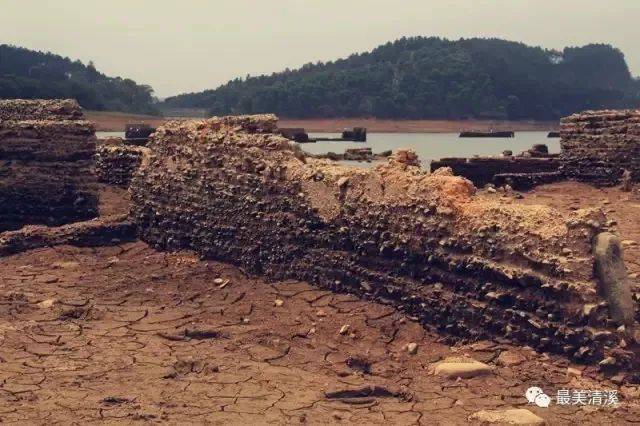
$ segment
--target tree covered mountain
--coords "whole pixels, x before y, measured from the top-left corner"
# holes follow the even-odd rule
[[[554,119],[584,109],[640,106],[640,83],[632,77],[621,51],[608,45],[595,44],[556,51],[498,39],[462,39],[455,41],[438,38],[413,37],[400,39],[380,46],[371,51],[324,63],[307,64],[296,70],[288,70],[270,75],[234,79],[214,90],[180,95],[166,99],[164,105],[169,108],[206,108],[212,115],[271,112],[289,118],[368,117],[413,119],[435,118]]]
[[[88,65],[53,54],[35,51],[8,45],[0,45],[0,98],[74,98],[86,109],[146,113],[157,113],[154,104],[153,89],[147,85],[139,85],[134,80],[117,77],[109,77],[97,71],[91,61]]]

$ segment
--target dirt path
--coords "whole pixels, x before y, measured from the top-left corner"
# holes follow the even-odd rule
[[[247,278],[237,267],[199,260],[191,253],[162,254],[139,242],[106,249],[59,247],[32,251],[0,259],[0,421],[25,424],[109,422],[113,423],[326,424],[467,424],[467,417],[478,410],[526,407],[552,424],[618,424],[639,421],[638,389],[588,377],[593,373],[559,358],[536,354],[526,348],[487,342],[451,348],[442,338],[383,305],[317,290],[303,282],[266,283],[259,279]],[[581,406],[528,407],[523,393],[535,384],[554,397],[559,389],[619,390],[621,403],[618,408]],[[466,354],[495,368],[489,376],[455,380],[429,374],[432,364],[447,356]],[[373,395],[343,398],[328,398],[326,392],[357,389],[366,386],[380,386]],[[509,355],[516,363],[506,368],[496,363]],[[409,354],[405,345],[417,342],[417,354]],[[350,325],[344,335],[338,332],[345,325]]]

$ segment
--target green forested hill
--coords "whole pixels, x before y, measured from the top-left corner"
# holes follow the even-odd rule
[[[295,118],[332,117],[433,118],[555,119],[579,110],[608,107],[640,106],[640,84],[631,76],[622,52],[608,45],[595,44],[556,51],[498,39],[464,39],[453,41],[437,38],[414,37],[402,39],[379,46],[370,52],[352,55],[347,58],[325,63],[308,64],[296,70],[288,70],[270,75],[235,79],[215,89],[168,98],[163,105],[168,108],[204,108],[214,114],[274,112],[281,116]]]
[[[55,54],[39,52],[8,45],[0,45],[0,98],[76,98],[82,107],[89,109],[144,113],[155,113],[153,90],[150,86],[137,84],[133,80],[109,77],[97,71],[91,62],[87,66],[78,61],[73,61]]]

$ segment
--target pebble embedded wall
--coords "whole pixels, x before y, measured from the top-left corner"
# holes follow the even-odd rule
[[[600,111],[587,111],[563,118],[560,124],[562,171],[566,177],[602,186],[613,186],[619,184],[625,170],[629,171],[633,182],[640,182],[640,110],[604,110]]]
[[[107,145],[99,146],[96,151],[95,164],[95,169],[98,180],[100,182],[123,187],[128,187],[134,173],[140,165],[146,152],[148,152],[148,148],[120,144],[122,145]]]
[[[64,100],[1,100],[0,105],[0,231],[17,229],[28,224],[59,225],[91,218],[97,216],[97,193],[90,187],[93,180],[91,172],[92,160],[95,150],[95,132],[92,124],[83,120],[82,112],[76,101]]]
[[[367,170],[337,165],[329,161],[308,158],[277,133],[277,118],[267,115],[216,118],[204,121],[170,122],[159,128],[149,144],[150,157],[135,174],[130,188],[133,202],[132,213],[141,238],[159,249],[192,249],[206,257],[238,264],[249,273],[262,274],[273,279],[302,279],[336,292],[347,292],[389,304],[456,339],[501,337],[587,362],[596,362],[613,357],[617,368],[629,370],[637,361],[635,354],[620,347],[623,335],[596,291],[593,272],[592,240],[606,219],[598,209],[579,210],[566,217],[549,207],[516,205],[476,197],[474,185],[444,168],[429,175],[422,170],[414,153],[399,150],[386,163]]]

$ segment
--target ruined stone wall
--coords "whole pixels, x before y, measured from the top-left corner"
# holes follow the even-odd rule
[[[513,190],[524,191],[532,189],[537,186],[565,180],[565,176],[560,171],[555,171],[553,172],[516,173],[504,173],[496,174],[493,178],[493,183],[498,187],[509,185]]]
[[[133,173],[137,170],[141,163],[144,155],[148,150],[147,148],[127,145],[101,145],[96,149],[95,164],[95,171],[99,182],[125,187],[129,186]]]
[[[92,159],[95,151],[95,132],[92,124],[82,120],[82,111],[75,101],[2,100],[0,104],[0,231],[17,229],[26,224],[58,225],[95,217],[97,213],[97,194],[90,188]]]
[[[333,291],[351,293],[389,304],[455,338],[503,337],[589,363],[613,357],[615,365],[626,368],[636,362],[633,353],[620,348],[622,335],[596,291],[593,274],[592,239],[605,221],[601,211],[579,210],[566,217],[546,206],[524,206],[477,198],[472,183],[441,170],[430,175],[422,171],[413,152],[399,151],[385,164],[366,170],[337,165],[329,161],[307,158],[276,133],[275,116],[243,116],[184,122],[171,122],[159,128],[151,141],[149,161],[138,170],[131,185],[132,211],[141,238],[159,249],[193,249],[204,257],[235,263],[250,273],[262,274],[273,279],[301,279]]]
[[[602,111],[588,111],[566,117],[561,120],[560,130],[563,167],[562,171],[567,177],[603,186],[612,186],[619,183],[625,169],[631,173],[631,181],[640,182],[640,110],[624,110],[618,111],[604,110]]]
[[[443,167],[450,167],[455,175],[464,177],[472,181],[475,186],[482,187],[490,183],[496,183],[495,180],[496,175],[505,174],[511,174],[548,173],[557,172],[561,164],[559,159],[555,157],[536,158],[526,157],[474,157],[472,158],[445,158],[431,163],[431,170],[434,171]],[[522,179],[515,181],[519,183]]]

